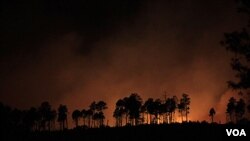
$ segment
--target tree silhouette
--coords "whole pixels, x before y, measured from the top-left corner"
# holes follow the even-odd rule
[[[184,103],[181,103],[181,101],[178,105],[178,110],[180,114],[181,118],[182,123],[183,121],[183,113],[185,109],[185,107]]]
[[[159,122],[159,114],[164,112],[161,104],[161,100],[160,99],[156,99],[152,104],[151,106],[152,106],[154,118],[153,122],[154,124],[158,124]]]
[[[39,114],[37,109],[33,107],[32,107],[27,111],[26,112],[26,116],[25,114],[24,119],[23,121],[27,127],[29,131],[30,130],[31,131],[38,130]]]
[[[190,99],[187,93],[186,95],[185,92],[182,96],[182,98],[180,100],[180,109],[181,107],[183,111],[184,110],[185,115],[186,119],[187,122],[188,120],[188,116],[190,107],[189,109],[190,101]]]
[[[236,120],[237,122],[242,119],[243,116],[245,112],[245,109],[246,105],[243,99],[240,99],[240,100],[236,102],[235,111]]]
[[[84,108],[81,112],[81,113],[83,120],[83,126],[86,126],[86,119],[88,116],[88,114],[86,110]]]
[[[68,110],[66,105],[60,105],[58,109],[58,121],[60,124],[60,129],[63,130],[68,127],[67,116]]]
[[[172,122],[175,122],[175,111],[177,110],[178,106],[178,100],[177,96],[173,96],[172,99]]]
[[[164,108],[166,108],[165,113],[166,111],[167,117],[167,123],[169,123],[173,122],[174,119],[173,116],[177,107],[177,100],[175,99],[177,99],[175,96],[171,98],[167,98],[164,105]]]
[[[250,23],[250,2],[247,0],[237,0],[238,8],[238,12],[242,13],[246,15],[247,15],[248,21],[248,25],[247,25],[241,30],[236,31],[227,33],[224,34],[224,40],[220,43],[225,47],[227,51],[231,52],[234,55],[231,59],[231,67],[235,72],[236,81],[228,81],[228,86],[234,90],[238,90],[240,94],[245,94],[244,96],[249,99],[250,99],[249,91],[250,87],[250,37],[249,33]],[[249,101],[247,101],[249,106],[250,106],[250,105]]]
[[[137,125],[139,121],[140,115],[140,109],[142,104],[142,100],[140,96],[136,93],[132,93],[125,102],[125,106],[128,110],[128,112],[130,120],[130,124],[133,125]]]
[[[156,99],[154,102],[153,98],[149,98],[144,104],[145,107],[148,114],[149,114],[150,118],[149,117],[150,121],[150,124],[155,123],[153,124],[159,123],[160,116],[159,118],[159,116],[165,112],[164,105],[161,104],[161,100],[160,99]],[[153,118],[152,119],[152,114],[155,117]]]
[[[103,101],[99,101],[96,105],[96,110],[98,111],[102,111],[106,109],[107,109],[107,104]]]
[[[76,128],[77,126],[78,128],[78,125],[79,119],[82,115],[81,111],[77,110],[74,110],[72,114],[72,119],[74,120]]]
[[[229,117],[230,122],[234,122],[234,118],[236,105],[236,99],[233,97],[232,96],[229,100],[229,103],[228,101],[226,112]]]
[[[104,101],[100,101],[96,103],[95,101],[91,103],[89,107],[90,108],[89,110],[91,111],[88,111],[89,117],[89,119],[91,115],[92,119],[92,126],[95,127],[99,126],[100,127],[104,125],[103,123],[105,118],[103,111],[103,110],[107,109],[107,105]]]
[[[89,108],[94,112],[95,112],[96,108],[96,102],[94,101],[90,104]]]
[[[89,115],[90,114],[93,114],[88,116],[91,116],[92,120],[90,127],[95,127],[96,126],[95,123],[97,119],[96,117],[98,116],[94,116],[96,112],[96,103],[94,100],[90,105],[89,107],[92,112],[92,113],[89,111]]]
[[[148,113],[144,104],[141,106],[140,112],[142,116],[141,117],[141,123],[144,124],[145,122],[145,113],[146,115],[146,119],[147,117],[146,123],[147,125],[148,119]]]
[[[125,119],[125,125],[127,125],[129,120],[128,117],[129,119],[129,108],[128,103],[129,97],[124,97],[122,100],[124,105]],[[122,104],[122,103],[121,102],[121,104]]]
[[[103,127],[104,125],[104,121],[105,117],[103,112],[101,111],[97,113],[97,118],[99,121],[98,125],[99,123],[99,127]]]
[[[213,124],[214,118],[214,114],[215,116],[216,112],[214,108],[211,108],[209,111],[209,116],[211,117],[211,121]]]
[[[144,105],[146,109],[147,113],[148,113],[150,118],[149,119],[149,123],[153,122],[152,121],[152,116],[154,113],[154,108],[153,104],[154,102],[153,98],[147,98],[149,99],[145,101]],[[147,124],[148,122],[148,116],[147,118]]]
[[[116,107],[114,111],[113,116],[114,117],[116,118],[116,126],[120,127],[121,126],[123,125],[123,121],[122,123],[123,119],[123,116],[127,114],[125,107],[125,102],[121,99],[119,99],[116,103]]]
[[[107,104],[103,101],[99,101],[96,105],[96,109],[98,113],[97,114],[98,119],[97,117],[98,121],[99,119],[99,127],[103,126],[104,125],[104,121],[105,117],[103,111],[103,110],[107,109]]]
[[[148,118],[149,114],[147,111],[145,103],[144,103],[141,108],[141,111],[140,111],[142,114],[142,121],[143,119],[142,123],[144,124],[148,124],[148,120],[149,122]],[[146,115],[146,119],[145,117]]]
[[[91,120],[93,115],[93,111],[90,109],[89,108],[86,112],[86,113],[88,120],[88,127],[91,128],[92,127],[91,124]]]
[[[99,116],[97,112],[96,112],[94,113],[93,114],[92,119],[93,125],[92,125],[95,129],[98,125],[95,123],[98,122],[98,117],[99,119],[98,115]]]
[[[41,117],[40,125],[40,129],[41,128],[44,130],[46,130],[46,125],[47,127],[50,132],[51,128],[51,126],[54,119],[55,121],[56,116],[55,111],[53,111],[50,104],[48,103],[50,102],[45,101],[47,102],[43,102],[39,108],[39,112]]]
[[[49,128],[49,132],[51,129],[55,129],[55,124],[57,115],[56,110],[51,110],[49,113],[48,117],[49,125],[48,124]]]
[[[116,107],[113,113],[113,116],[116,120],[116,127],[118,127],[122,126],[122,115],[120,110],[118,110],[120,109]]]

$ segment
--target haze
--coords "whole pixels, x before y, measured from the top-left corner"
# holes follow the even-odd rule
[[[229,32],[245,26],[244,17],[236,12],[236,3],[232,0],[210,0],[202,1],[196,0],[184,1],[145,1],[141,0],[136,2],[131,0],[123,1],[110,0],[106,2],[91,2],[87,0],[80,2],[61,2],[61,5],[49,1],[41,2],[31,2],[18,3],[4,2],[1,27],[2,35],[1,42],[0,101],[9,105],[20,108],[28,108],[32,106],[39,106],[42,101],[49,101],[56,110],[60,103],[68,105],[70,114],[75,109],[87,108],[92,101],[105,100],[109,106],[106,112],[106,118],[112,125],[114,121],[112,116],[116,101],[135,92],[139,94],[145,100],[150,97],[163,99],[166,91],[167,96],[180,95],[185,92],[191,96],[190,120],[208,120],[208,110],[214,106],[217,110],[216,121],[225,122],[225,103],[233,93],[227,86],[226,81],[235,78],[229,65],[230,56],[220,44],[224,32]]]

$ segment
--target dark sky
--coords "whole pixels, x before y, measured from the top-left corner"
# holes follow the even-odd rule
[[[68,105],[70,111],[77,108],[81,109],[86,108],[94,100],[103,100],[107,102],[109,109],[106,113],[107,119],[112,120],[112,114],[115,102],[119,98],[123,98],[133,92],[139,93],[145,100],[150,97],[163,99],[164,91],[170,96],[175,95],[179,96],[183,93],[189,94],[191,98],[191,109],[190,116],[192,120],[203,120],[208,118],[208,111],[212,106],[217,108],[218,120],[225,121],[225,102],[232,93],[227,87],[226,81],[234,77],[229,64],[230,56],[220,44],[223,39],[223,33],[239,29],[246,25],[245,17],[236,12],[237,4],[232,0],[183,0],[179,1],[173,0],[104,0],[78,0],[74,1],[66,0],[57,1],[45,0],[32,1],[3,0],[1,6],[1,20],[0,73],[0,101],[14,107],[25,108],[32,106],[37,106],[43,101],[49,101],[56,108],[61,103]]]

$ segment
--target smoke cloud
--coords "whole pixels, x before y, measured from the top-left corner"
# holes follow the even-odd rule
[[[236,13],[236,5],[229,1],[202,1],[195,0],[178,2],[169,0],[153,2],[149,1],[134,3],[128,0],[124,3],[112,3],[111,7],[119,8],[125,5],[132,5],[132,8],[126,6],[117,15],[108,9],[103,9],[107,4],[99,7],[90,2],[91,8],[99,8],[99,12],[89,11],[93,14],[76,15],[76,11],[70,12],[74,17],[62,15],[58,12],[49,11],[49,14],[54,14],[56,18],[52,20],[48,17],[38,16],[44,25],[33,23],[35,27],[28,29],[32,32],[25,33],[20,29],[24,24],[18,24],[19,28],[13,31],[6,30],[2,33],[7,35],[3,38],[3,52],[1,58],[0,98],[4,103],[23,108],[38,105],[43,101],[49,101],[56,109],[59,104],[66,104],[71,112],[75,109],[87,108],[92,101],[104,100],[109,104],[106,113],[106,119],[113,125],[112,113],[117,100],[136,92],[145,100],[150,97],[163,99],[165,91],[168,96],[181,96],[183,92],[189,94],[191,98],[190,120],[208,120],[208,112],[211,107],[216,107],[219,114],[224,112],[222,107],[225,102],[224,94],[228,91],[226,81],[233,78],[233,73],[229,65],[230,56],[219,43],[223,38],[223,33],[244,26],[244,18]],[[222,113],[216,120],[223,121]],[[87,20],[77,19],[86,16]],[[17,34],[22,33],[23,37]],[[45,28],[44,32],[41,27]]]

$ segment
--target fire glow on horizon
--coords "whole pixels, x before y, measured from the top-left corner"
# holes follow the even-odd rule
[[[44,101],[49,101],[56,110],[61,103],[67,105],[69,109],[69,120],[74,109],[87,109],[91,102],[101,100],[107,102],[108,109],[104,112],[110,125],[114,125],[113,111],[117,100],[136,92],[142,97],[144,102],[147,98],[162,99],[165,91],[169,97],[176,95],[180,97],[182,93],[187,93],[191,98],[190,112],[189,119],[193,121],[209,120],[208,112],[211,107],[215,107],[216,111],[215,121],[224,123],[225,119],[225,103],[233,93],[228,88],[226,82],[234,76],[229,64],[230,56],[219,43],[223,38],[223,33],[241,27],[245,23],[237,13],[235,3],[227,0],[216,1],[208,1],[192,0],[187,2],[149,1],[129,6],[126,12],[117,13],[107,12],[91,8],[97,5],[90,2],[90,11],[84,11],[85,17],[74,13],[53,13],[56,9],[52,9],[40,17],[39,12],[29,16],[25,10],[19,11],[12,15],[7,9],[3,9],[6,14],[3,32],[3,54],[0,59],[1,68],[0,73],[0,98],[2,102],[14,107],[27,108],[38,106]],[[30,17],[35,18],[30,24]],[[179,118],[177,110],[175,116]],[[127,0],[133,4],[133,0]],[[73,4],[72,10],[76,9]],[[102,10],[107,7],[105,4]]]

